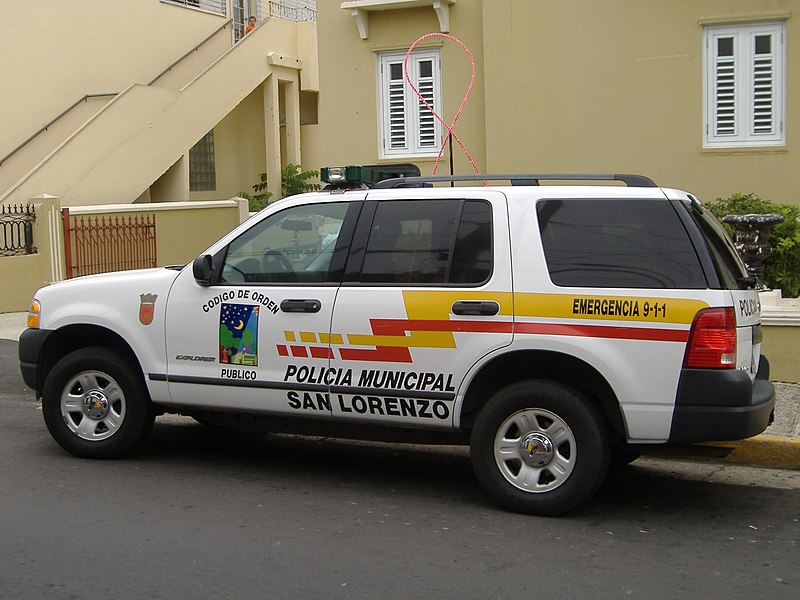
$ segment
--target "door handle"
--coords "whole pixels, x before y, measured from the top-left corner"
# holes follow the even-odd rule
[[[283,312],[296,313],[316,313],[320,311],[321,307],[321,302],[316,299],[286,299],[281,302],[280,307]]]
[[[456,301],[452,306],[452,312],[457,315],[476,315],[493,316],[498,314],[500,309],[499,303],[492,301],[481,301],[464,300],[460,301]]]

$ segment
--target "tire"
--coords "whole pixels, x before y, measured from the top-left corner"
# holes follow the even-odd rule
[[[599,409],[576,391],[556,382],[541,380],[527,380],[510,385],[494,394],[478,415],[471,436],[471,459],[476,476],[487,493],[503,508],[520,513],[553,516],[567,512],[592,497],[607,475],[610,456],[610,437],[604,416]]]
[[[152,428],[155,412],[141,376],[131,367],[128,359],[116,350],[104,347],[90,347],[72,352],[58,361],[47,377],[42,393],[42,407],[44,419],[50,434],[61,447],[76,456],[84,458],[111,459],[126,455],[140,443]]]

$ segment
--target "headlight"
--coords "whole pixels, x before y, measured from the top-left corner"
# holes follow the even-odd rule
[[[34,299],[31,304],[27,317],[27,327],[31,329],[38,329],[40,325],[41,309],[41,305],[38,300]]]

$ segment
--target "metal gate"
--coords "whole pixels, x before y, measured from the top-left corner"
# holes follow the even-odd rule
[[[64,234],[66,277],[70,278],[84,275],[141,268],[155,267],[157,263],[156,248],[156,223],[155,214],[70,215],[68,208],[62,208],[62,215]]]

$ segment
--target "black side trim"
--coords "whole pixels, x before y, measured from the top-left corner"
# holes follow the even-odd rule
[[[323,384],[304,384],[292,382],[283,382],[234,379],[171,375],[156,373],[149,373],[148,378],[153,381],[164,381],[172,383],[178,383],[250,388],[284,390],[290,390],[325,393],[355,395],[378,395],[382,396],[450,401],[455,400],[455,393],[445,392],[354,387],[333,386],[329,388]]]
[[[42,349],[45,344],[47,339],[51,334],[53,330],[31,329],[25,329],[20,336],[18,347],[18,354],[21,373],[26,386],[33,390],[39,395],[41,391],[40,388],[38,375],[39,363]]]
[[[768,379],[768,364],[763,357],[765,368],[759,370],[756,380],[752,383],[747,372],[736,370],[684,369],[681,374],[669,443],[687,443],[742,439],[759,434],[768,426],[773,413],[775,401],[775,388]]]

